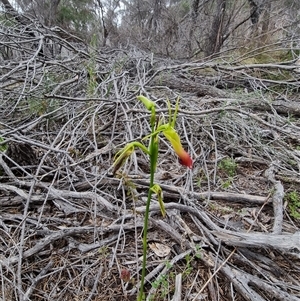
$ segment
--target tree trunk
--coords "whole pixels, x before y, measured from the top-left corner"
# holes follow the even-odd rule
[[[208,42],[206,46],[205,52],[206,56],[209,56],[218,52],[219,52],[223,44],[224,26],[224,21],[226,9],[226,0],[217,0],[216,5],[216,10],[211,29],[209,35]]]
[[[61,0],[52,0],[51,2],[50,0],[49,11],[47,18],[45,20],[45,25],[50,26],[56,25],[57,21],[57,12],[58,6]]]
[[[187,46],[189,50],[189,53],[191,56],[193,47],[192,48],[193,43],[192,42],[194,38],[194,36],[193,36],[195,32],[197,18],[199,14],[199,5],[200,0],[193,0],[191,7],[190,16],[191,25],[190,27],[188,44]]]

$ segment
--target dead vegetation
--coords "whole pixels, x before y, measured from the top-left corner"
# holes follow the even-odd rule
[[[138,153],[130,159],[117,177],[112,177],[112,160],[114,155],[126,142],[140,139],[148,133],[147,122],[149,114],[135,98],[142,93],[157,103],[159,113],[167,119],[166,98],[175,103],[177,96],[181,98],[177,127],[185,147],[194,158],[194,168],[190,171],[180,166],[172,150],[162,141],[156,180],[164,190],[167,218],[161,218],[158,204],[154,199],[151,208],[146,290],[149,300],[289,300],[299,300],[300,250],[299,226],[300,194],[299,185],[300,163],[299,75],[293,61],[252,66],[233,64],[226,56],[222,60],[182,62],[156,58],[137,49],[87,49],[77,41],[72,43],[46,28],[31,28],[13,35],[18,28],[11,28],[12,32],[2,37],[1,46],[15,54],[13,60],[2,60],[1,77],[0,135],[2,139],[0,161],[0,251],[0,288],[1,300],[135,300],[140,278],[142,246],[141,238],[149,175],[147,156]],[[66,56],[56,57],[47,52],[49,44],[63,48]],[[31,29],[40,34],[35,41],[22,44]],[[130,279],[126,282],[120,278],[130,271]],[[279,77],[283,72],[288,72],[289,77]]]

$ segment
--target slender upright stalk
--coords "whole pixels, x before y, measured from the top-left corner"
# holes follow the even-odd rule
[[[151,127],[151,133],[142,140],[150,138],[148,149],[142,142],[134,141],[129,143],[121,150],[116,155],[114,161],[114,168],[113,173],[115,174],[120,167],[124,164],[129,156],[134,152],[135,148],[140,148],[145,154],[149,155],[150,161],[150,179],[148,195],[144,220],[143,239],[143,250],[142,273],[140,286],[137,298],[137,301],[141,301],[144,300],[144,289],[146,273],[147,253],[147,238],[149,215],[151,199],[154,192],[157,196],[163,218],[166,215],[161,186],[154,183],[154,175],[155,175],[158,157],[158,136],[161,132],[169,140],[180,159],[180,163],[185,166],[192,168],[193,163],[188,153],[186,153],[181,144],[179,135],[177,133],[174,128],[178,110],[178,99],[177,101],[174,114],[172,115],[170,103],[168,101],[169,113],[169,123],[161,124],[160,120],[156,118],[155,107],[155,103],[141,95],[137,97],[151,113],[150,123]]]
[[[147,252],[147,234],[148,230],[149,212],[152,195],[152,188],[154,184],[154,177],[156,169],[158,153],[158,145],[157,136],[158,135],[152,135],[150,139],[149,145],[150,169],[150,179],[148,195],[144,219],[143,240],[143,253],[142,272],[141,281],[137,300],[142,301],[144,296],[144,286],[146,274]],[[155,120],[156,119],[152,118],[151,123],[151,130],[153,134],[154,134],[155,130]]]
[[[152,195],[152,191],[150,188],[148,192],[148,197],[147,199],[145,215],[144,220],[143,239],[143,253],[142,272],[141,281],[139,290],[138,301],[142,301],[143,300],[144,290],[144,285],[146,273],[147,252],[147,235],[149,216],[149,211],[151,200]],[[154,186],[153,185],[154,179],[154,174],[150,174],[150,187]]]

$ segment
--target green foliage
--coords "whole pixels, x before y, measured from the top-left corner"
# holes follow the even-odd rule
[[[282,61],[289,61],[294,60],[294,59],[299,57],[300,53],[300,49],[294,48],[296,49],[291,49],[285,52],[282,52],[281,57]]]
[[[51,112],[58,108],[60,104],[60,101],[56,99],[45,98],[37,97],[31,96],[33,97],[28,97],[26,100],[29,107],[29,113],[33,115],[41,116],[43,115]],[[50,72],[45,72],[41,86],[42,91],[41,95],[51,93],[53,89],[53,87],[57,85],[57,83],[58,83],[67,79],[66,76],[58,73]],[[26,114],[28,114],[28,111],[26,111]]]
[[[225,189],[229,188],[232,184],[233,182],[233,178],[236,174],[237,165],[233,158],[225,158],[219,162],[218,165],[219,170],[225,173],[228,177],[228,179],[224,181],[222,181],[222,188]]]
[[[46,101],[35,98],[30,98],[26,101],[28,101],[29,109],[30,113],[34,115],[40,115],[38,116],[44,115],[47,110],[47,103]]]
[[[153,301],[158,300],[165,300],[169,293],[173,291],[174,287],[173,283],[175,282],[176,274],[174,271],[170,271],[167,273],[159,276],[155,281],[151,283],[153,289],[154,288],[155,289],[155,293],[153,295],[149,296],[149,300]],[[187,254],[184,259],[185,262],[182,271],[182,275],[183,279],[186,278],[191,275],[192,271],[196,268],[193,265],[193,261],[202,257],[202,250],[200,246],[196,244],[194,254]],[[168,260],[165,265],[168,270],[170,270],[173,266]]]
[[[297,122],[298,118],[292,114],[288,114],[287,120],[288,124],[292,124],[293,122]]]
[[[280,70],[276,71],[272,70],[268,70],[268,71],[261,74],[261,78],[274,81],[285,81],[293,79],[292,73],[288,70]]]
[[[2,143],[6,140],[4,138],[0,136],[0,152],[5,152],[6,151],[8,147],[6,143]]]
[[[290,166],[294,168],[297,168],[298,166],[298,162],[297,161],[293,159],[290,159],[287,161]]]
[[[180,2],[180,11],[182,16],[184,16],[188,14],[190,10],[190,2],[186,0],[184,0]]]
[[[166,299],[164,298],[168,295],[170,288],[170,283],[169,285],[170,280],[167,274],[162,274],[164,275],[161,275],[151,284],[152,286],[156,291],[155,295],[149,297],[151,298],[148,299],[155,301],[153,300],[157,300],[157,298],[162,299]]]
[[[62,6],[60,9],[58,17],[63,23],[68,22],[68,23],[72,21],[74,18],[73,12],[72,8],[71,8],[67,6]]]
[[[87,64],[86,68],[89,76],[88,75],[87,92],[88,96],[92,96],[95,94],[98,84],[97,79],[96,60],[96,56],[97,38],[95,34],[94,34],[91,39],[90,44],[91,53],[90,58]]]
[[[225,189],[229,188],[232,184],[233,182],[233,178],[231,177],[229,177],[226,181],[222,182],[222,188]]]
[[[194,256],[198,259],[201,259],[202,257],[202,249],[200,245],[196,245],[195,247],[196,251]]]
[[[87,88],[87,92],[88,96],[93,96],[96,90],[98,84],[97,83],[96,76],[95,63],[94,65],[92,61],[91,63],[89,63],[87,67],[87,71],[89,76],[88,79]]]
[[[59,6],[57,15],[57,19],[61,26],[76,31],[76,34],[80,35],[81,34],[82,36],[89,32],[90,28],[94,24],[97,17],[92,8],[93,2],[89,0],[62,0]]]
[[[9,16],[9,14],[4,13],[0,13],[0,20],[1,24],[6,26],[7,27],[11,27],[16,26],[16,22],[15,18]]]
[[[98,252],[100,257],[103,258],[107,258],[105,257],[109,256],[110,252],[109,251],[108,246],[104,246],[100,248],[99,247]]]
[[[285,195],[285,200],[288,201],[288,207],[290,211],[290,215],[295,218],[298,219],[300,219],[300,196],[298,192],[296,191],[292,191]]]
[[[29,110],[31,114],[41,116],[45,114],[49,113],[53,111],[57,108],[58,108],[58,100],[52,99],[42,99],[36,98],[32,97],[34,98],[29,98],[27,101],[29,106]]]
[[[186,277],[191,274],[193,268],[191,264],[194,258],[194,257],[189,254],[188,253],[185,257],[186,265],[184,270],[182,274],[183,274],[183,278]]]
[[[201,187],[203,182],[207,182],[208,178],[203,169],[199,169],[199,171],[196,184],[199,187]]]
[[[194,254],[193,255],[189,254],[188,253],[185,257],[186,264],[184,269],[182,273],[183,277],[185,277],[189,276],[194,268],[192,264],[192,262],[196,259],[200,259],[202,256],[202,251],[200,246],[198,245],[195,246],[196,250]]]
[[[233,158],[224,158],[226,159],[222,159],[218,164],[218,168],[224,172],[230,177],[231,177],[235,176],[237,167],[237,165]]]

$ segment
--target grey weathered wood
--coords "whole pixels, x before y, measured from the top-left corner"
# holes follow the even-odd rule
[[[182,292],[182,274],[180,273],[181,274],[177,274],[175,280],[175,290],[174,295],[172,301],[180,301],[182,300],[181,296]]]
[[[229,245],[235,246],[246,247],[254,247],[258,248],[265,247],[269,247],[287,252],[290,251],[295,251],[300,253],[300,233],[299,231],[292,234],[289,233],[277,235],[276,234],[260,233],[253,232],[251,233],[240,233],[227,230],[220,231],[212,231],[220,240]]]

